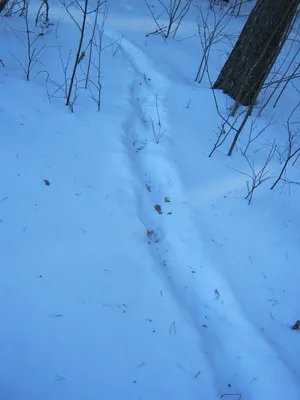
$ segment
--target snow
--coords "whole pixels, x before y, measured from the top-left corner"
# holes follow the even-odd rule
[[[1,58],[5,66],[0,68],[0,110],[1,124],[0,147],[0,291],[1,319],[0,398],[12,400],[120,400],[187,399],[300,400],[300,333],[290,329],[299,317],[299,186],[283,185],[270,192],[270,180],[257,189],[250,207],[245,199],[248,165],[237,150],[231,158],[226,156],[228,142],[209,159],[219,119],[208,81],[198,84],[193,81],[201,54],[196,24],[197,10],[192,8],[179,31],[178,41],[170,38],[167,44],[158,36],[144,37],[154,26],[143,1],[129,0],[123,4],[110,0],[104,36],[105,44],[115,43],[103,50],[103,88],[100,114],[88,91],[81,90],[72,112],[65,106],[62,91],[49,97],[63,80],[62,64],[78,43],[78,29],[58,1],[50,7],[51,26],[40,39],[43,55],[33,67],[29,83],[24,80],[25,38],[23,20],[16,16],[0,19]],[[262,129],[275,112],[276,122],[249,148],[253,161],[259,166],[268,150],[267,142],[276,138],[283,147],[287,135],[284,121],[290,111],[287,105],[297,103],[297,93],[291,85],[276,109],[268,107],[256,123]],[[222,57],[217,49],[211,56],[211,75],[214,80],[227,57],[223,47]],[[238,33],[246,17],[231,20],[230,29]],[[233,102],[220,93],[216,93],[221,110]],[[273,158],[271,166],[275,172],[280,170],[279,159]],[[246,132],[238,145],[243,149],[247,141]],[[73,8],[73,15],[80,19],[80,13]],[[159,204],[162,215],[155,208]]]

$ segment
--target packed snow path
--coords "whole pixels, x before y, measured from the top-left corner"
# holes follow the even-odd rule
[[[131,43],[123,39],[122,48],[131,65],[132,82],[130,87],[128,117],[124,125],[129,157],[132,163],[133,174],[137,172],[141,184],[136,193],[139,210],[138,215],[146,230],[152,232],[148,242],[157,259],[162,278],[167,281],[195,332],[199,335],[199,341],[207,358],[206,362],[213,374],[217,391],[223,394],[229,381],[233,382],[237,392],[242,393],[249,399],[265,398],[282,399],[285,395],[287,387],[291,388],[296,400],[299,395],[299,385],[296,378],[273,348],[265,341],[261,332],[248,321],[233,294],[227,281],[205,257],[205,251],[193,220],[192,211],[184,200],[184,190],[176,164],[169,156],[172,152],[172,133],[168,118],[168,87],[177,83],[170,82],[155,69],[153,61]],[[272,371],[262,371],[261,366],[272,359]],[[275,377],[280,377],[281,385],[274,384]],[[156,204],[162,206],[162,214],[155,209]],[[145,139],[151,137],[151,131],[153,136],[151,141]],[[221,288],[222,296],[216,288]],[[163,135],[158,138],[160,129]],[[170,203],[164,199],[173,199]]]
[[[288,396],[289,400],[299,400],[300,389],[297,373],[288,362],[287,354],[267,338],[247,313],[224,271],[212,261],[202,240],[201,224],[197,225],[193,208],[187,199],[185,184],[175,154],[179,154],[178,138],[174,137],[174,115],[169,112],[175,80],[160,69],[143,49],[123,37],[120,50],[105,83],[113,95],[105,98],[101,116],[79,106],[74,115],[58,105],[49,105],[44,92],[38,87],[13,78],[9,75],[1,77],[1,84],[7,85],[5,102],[1,102],[2,117],[0,222],[1,262],[0,291],[2,310],[0,377],[1,398],[17,400],[97,400],[158,399],[217,400],[223,395],[238,394],[227,398],[237,400],[243,393],[243,400],[282,400]],[[112,40],[122,36],[111,27],[105,32]],[[31,101],[25,102],[19,96],[20,91]]]

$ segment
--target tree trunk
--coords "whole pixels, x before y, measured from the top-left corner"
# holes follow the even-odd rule
[[[2,12],[8,2],[8,0],[0,0],[0,14]]]
[[[250,15],[242,31],[236,44],[216,81],[212,88],[224,90],[222,91],[235,99],[237,103],[247,106],[254,105],[261,88],[273,66],[276,59],[287,37],[299,4],[300,0],[257,0],[256,5]]]

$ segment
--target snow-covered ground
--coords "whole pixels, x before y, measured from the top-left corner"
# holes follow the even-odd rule
[[[300,276],[299,187],[286,185],[269,190],[281,166],[276,156],[270,165],[275,176],[256,189],[251,206],[245,201],[248,165],[237,150],[231,158],[226,156],[230,140],[209,159],[219,121],[213,96],[207,81],[196,85],[194,78],[202,54],[197,32],[197,9],[192,7],[175,38],[166,42],[158,35],[144,36],[156,28],[142,0],[110,0],[103,41],[101,111],[97,112],[88,90],[80,89],[72,113],[64,104],[63,88],[64,77],[63,68],[70,56],[69,72],[72,68],[80,31],[59,2],[50,5],[51,24],[33,45],[42,50],[33,66],[29,83],[25,81],[23,68],[26,56],[24,19],[18,17],[0,18],[0,57],[4,65],[0,67],[0,280],[1,327],[0,332],[0,398],[4,400],[214,400],[222,398],[233,400],[300,400],[300,332],[290,328],[300,318],[299,295]],[[262,129],[275,112],[276,122],[250,147],[249,154],[258,167],[274,138],[283,146],[288,135],[284,124],[298,93],[290,86],[275,109],[270,106],[256,122]],[[211,79],[216,78],[226,58],[226,53],[217,50],[210,55]],[[246,17],[232,18],[228,29],[237,35]],[[233,101],[216,92],[220,107],[223,111]],[[247,127],[237,148],[247,145]],[[80,22],[79,8],[71,7],[72,16]],[[36,10],[32,3],[28,19],[33,20]],[[86,47],[92,30],[89,26],[85,42]],[[86,56],[80,66],[83,71],[87,64]]]

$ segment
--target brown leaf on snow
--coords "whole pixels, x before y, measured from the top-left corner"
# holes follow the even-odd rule
[[[154,207],[156,211],[160,214],[162,214],[162,210],[160,205],[156,204]]]
[[[49,180],[45,179],[44,180],[44,184],[48,186],[50,185],[50,184]]]
[[[164,202],[169,203],[170,201],[169,197],[165,196],[167,197],[164,197]]]
[[[150,239],[153,237],[154,231],[150,230],[147,230],[147,237]]]

